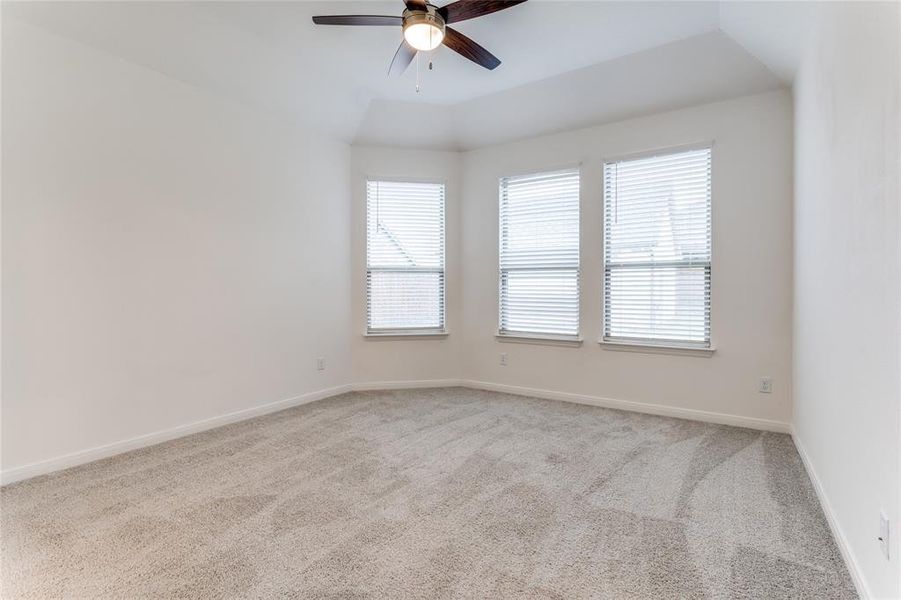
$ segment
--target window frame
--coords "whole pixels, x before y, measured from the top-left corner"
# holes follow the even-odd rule
[[[579,346],[583,343],[582,332],[582,220],[583,216],[582,205],[583,198],[582,173],[583,163],[577,162],[526,170],[498,177],[497,228],[498,235],[497,240],[497,325],[495,337],[498,342],[505,342],[557,346]],[[503,314],[503,292],[504,270],[501,264],[501,254],[503,246],[502,219],[502,192],[504,180],[524,177],[567,172],[571,171],[577,174],[579,184],[578,199],[578,260],[576,271],[577,322],[576,333],[572,335],[508,330],[502,330]],[[553,270],[567,270],[568,268],[561,267]]]
[[[363,183],[363,196],[364,204],[363,219],[364,237],[363,249],[364,331],[364,337],[372,339],[406,339],[443,338],[448,336],[447,308],[447,178],[429,178],[375,175],[365,175]],[[443,187],[443,196],[441,210],[442,238],[442,255],[441,268],[406,269],[392,268],[371,268],[369,262],[369,184],[378,182],[391,183],[424,184],[439,185]],[[377,328],[371,328],[371,308],[370,273],[374,271],[391,272],[417,271],[440,273],[442,280],[440,302],[441,310],[439,327]]]
[[[715,246],[715,210],[714,195],[715,173],[715,140],[707,140],[604,157],[601,163],[601,208],[600,212],[601,252],[601,263],[600,334],[598,342],[604,349],[618,351],[669,354],[706,357],[712,356],[716,351],[714,324],[715,298],[714,282]],[[606,167],[610,163],[671,155],[705,149],[710,151],[710,199],[709,203],[710,225],[709,296],[709,306],[707,327],[709,334],[706,344],[668,340],[655,341],[655,339],[607,337],[607,234],[605,221],[607,204],[606,177]]]

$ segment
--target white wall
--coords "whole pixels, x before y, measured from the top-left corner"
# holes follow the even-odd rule
[[[2,300],[2,469],[14,468],[349,382],[350,247],[349,147],[309,136],[293,127],[112,56],[63,39],[5,17],[2,32],[3,139]],[[315,367],[315,357],[326,356],[330,366],[320,374]]]
[[[739,416],[786,424],[791,415],[792,157],[792,111],[790,94],[780,91],[472,151],[463,156],[463,321],[465,325],[463,372],[466,379]],[[602,167],[604,159],[628,153],[713,140],[713,191],[712,337],[717,352],[710,357],[613,351],[599,347],[602,270]],[[584,344],[579,348],[498,342],[494,336],[497,330],[498,177],[578,164],[582,163],[581,327]],[[758,376],[771,375],[775,388],[773,394],[757,394]],[[508,367],[500,366],[499,353],[508,353]]]
[[[460,276],[460,155],[455,152],[408,150],[385,148],[353,147],[351,180],[353,205],[351,253],[353,263],[351,337],[353,380],[361,383],[453,379],[460,378],[463,330],[461,319],[461,299],[463,283]],[[366,338],[366,287],[365,283],[366,257],[366,178],[422,179],[446,182],[445,216],[446,245],[446,325],[449,335],[445,337],[413,338]]]
[[[795,82],[796,147],[795,179],[794,428],[831,511],[839,537],[860,575],[865,593],[884,598],[901,596],[899,484],[901,473],[899,430],[901,423],[901,235],[899,174],[901,119],[901,3],[839,3],[823,6]],[[894,525],[891,562],[882,557],[877,539],[879,511],[884,511]]]

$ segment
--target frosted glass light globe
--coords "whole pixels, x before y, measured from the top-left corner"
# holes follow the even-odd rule
[[[438,27],[430,23],[413,23],[404,28],[404,37],[408,44],[419,51],[430,51],[436,48],[442,43],[444,35],[443,31]]]

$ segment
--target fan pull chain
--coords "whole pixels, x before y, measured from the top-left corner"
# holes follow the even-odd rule
[[[423,52],[419,52],[415,55],[416,65],[416,93],[420,93],[421,86],[420,69],[420,56]],[[433,70],[433,63],[430,57],[428,64],[428,70],[431,71]]]

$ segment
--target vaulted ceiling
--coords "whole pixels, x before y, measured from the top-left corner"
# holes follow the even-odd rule
[[[368,2],[4,2],[3,17],[19,19],[256,108],[280,114],[307,127],[357,144],[462,149],[784,87],[791,79],[793,58],[784,36],[797,31],[799,19],[778,19],[778,15],[799,13],[796,3],[712,2],[564,2],[535,0],[488,16],[457,24],[457,28],[496,54],[504,63],[494,71],[486,71],[443,47],[432,53],[433,71],[424,59],[419,64],[420,91],[416,93],[416,61],[401,78],[387,79],[387,67],[402,36],[399,27],[324,27],[311,24],[313,14],[401,14],[401,0]]]

